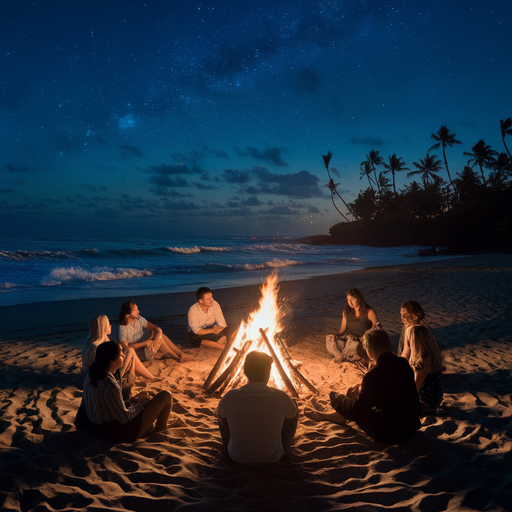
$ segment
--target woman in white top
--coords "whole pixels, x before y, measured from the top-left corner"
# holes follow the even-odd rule
[[[141,392],[130,400],[132,407],[126,408],[119,383],[114,376],[115,372],[123,366],[124,358],[121,346],[115,342],[107,341],[98,346],[94,362],[85,378],[82,402],[80,407],[90,423],[86,428],[90,433],[113,443],[132,442],[143,435],[156,422],[155,431],[165,430],[172,408],[172,395],[167,391],[161,391],[152,400],[146,391]]]
[[[90,323],[89,331],[89,335],[84,345],[82,352],[82,363],[83,371],[87,372],[94,361],[97,348],[100,344],[109,340],[109,336],[111,332],[111,326],[107,315],[100,315],[93,318]],[[123,365],[120,369],[120,376],[122,377],[128,372],[128,382],[134,382],[136,374],[151,380],[155,378],[152,373],[147,370],[138,357],[133,349],[128,347],[124,352],[124,361]]]

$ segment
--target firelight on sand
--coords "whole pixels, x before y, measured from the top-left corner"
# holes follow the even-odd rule
[[[288,392],[297,397],[297,391],[306,386],[312,391],[316,392],[315,388],[304,378],[296,368],[297,362],[292,361],[287,348],[279,333],[282,331],[281,322],[283,314],[277,302],[278,286],[278,277],[277,272],[272,272],[261,287],[261,298],[259,302],[259,309],[251,313],[246,321],[242,320],[235,337],[229,341],[204,384],[204,388],[212,393],[216,391],[223,392],[244,383],[246,378],[243,372],[243,364],[246,354],[256,350],[264,352],[271,356],[274,360],[269,381],[270,385]]]

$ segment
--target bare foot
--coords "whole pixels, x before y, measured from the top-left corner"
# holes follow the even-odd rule
[[[327,421],[341,425],[345,424],[347,420],[338,413],[337,412],[329,413],[325,413],[311,409],[307,409],[303,412],[306,416],[316,422]]]
[[[180,357],[180,358],[179,362],[182,363],[193,360],[194,358],[194,356],[184,353],[182,353]]]

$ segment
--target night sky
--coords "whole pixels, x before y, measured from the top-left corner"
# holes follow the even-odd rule
[[[371,148],[380,151],[385,160],[395,152],[411,169],[434,143],[429,136],[445,124],[463,144],[446,150],[452,176],[461,171],[469,158],[462,154],[480,139],[503,153],[499,120],[512,117],[512,3],[504,0],[367,0],[313,1],[299,0],[219,1],[3,0],[0,9],[0,188],[1,234],[18,234],[219,235],[320,235],[341,219],[331,203],[322,155],[331,150],[334,177],[344,198],[351,202],[368,182],[360,180],[359,166]],[[397,187],[410,182],[405,173],[397,177]]]

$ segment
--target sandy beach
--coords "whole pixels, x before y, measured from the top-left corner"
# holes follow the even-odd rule
[[[0,366],[0,504],[3,511],[61,510],[164,511],[237,510],[266,511],[340,510],[487,511],[512,510],[512,255],[487,254],[426,263],[420,260],[402,267],[383,267],[281,284],[279,297],[285,311],[283,336],[294,359],[302,361],[301,371],[320,393],[301,395],[299,425],[291,453],[278,464],[242,467],[224,455],[215,416],[219,398],[206,396],[201,387],[220,354],[214,349],[193,349],[187,341],[187,309],[195,300],[193,292],[135,297],[142,316],[161,327],[170,338],[195,357],[191,362],[151,361],[147,366],[158,378],[156,382],[139,381],[134,389],[171,390],[175,402],[168,429],[130,444],[113,445],[76,430],[73,424],[82,394],[81,351],[91,317],[105,313],[115,325],[120,304],[133,297],[79,300],[1,307]],[[358,287],[376,312],[396,347],[401,328],[400,303],[410,299],[420,301],[435,332],[445,360],[445,398],[440,414],[422,418],[422,428],[412,437],[394,446],[373,442],[354,423],[343,426],[314,422],[303,414],[306,407],[329,411],[329,391],[344,392],[363,375],[350,363],[334,364],[325,349],[325,336],[339,329],[345,290]],[[260,296],[258,286],[213,290],[229,323],[238,325],[256,306]]]

